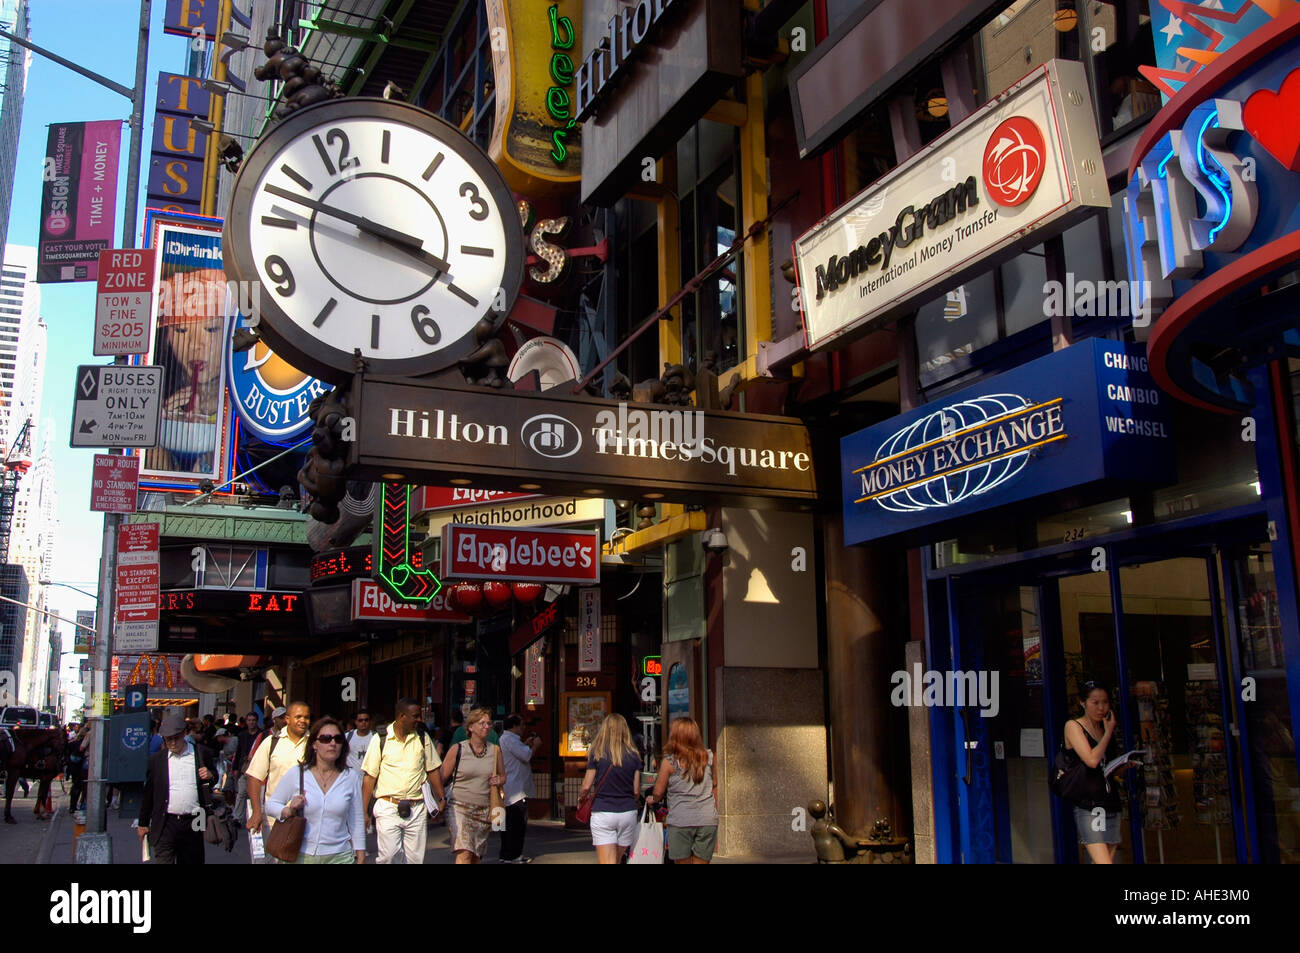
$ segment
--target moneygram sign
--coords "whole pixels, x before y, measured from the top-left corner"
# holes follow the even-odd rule
[[[1109,207],[1110,202],[1086,77],[1080,63],[1052,60],[1022,80],[797,239],[794,248],[808,347],[814,349],[911,311],[993,265],[1066,229],[1091,208]]]
[[[591,584],[599,581],[600,545],[599,532],[537,529],[512,529],[451,524],[442,529],[442,574],[443,578],[524,581],[564,584]]]

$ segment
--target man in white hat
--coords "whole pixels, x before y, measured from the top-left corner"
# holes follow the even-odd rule
[[[203,832],[208,814],[211,810],[211,783],[217,778],[211,756],[205,747],[192,745],[187,737],[185,718],[177,712],[170,712],[163,718],[160,731],[164,742],[164,748],[149,758],[137,824],[138,833],[142,841],[147,837],[156,864],[204,864]]]

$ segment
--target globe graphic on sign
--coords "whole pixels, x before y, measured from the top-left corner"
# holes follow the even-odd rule
[[[880,507],[892,512],[912,512],[939,507],[947,507],[988,492],[1010,480],[1024,468],[1032,451],[1026,450],[952,469],[945,468],[946,472],[875,498]],[[980,433],[981,425],[987,425],[1003,417],[1020,412],[1033,404],[1027,399],[1015,394],[992,394],[950,405],[921,418],[887,438],[878,448],[873,463],[938,444],[947,443],[964,437],[966,432]]]

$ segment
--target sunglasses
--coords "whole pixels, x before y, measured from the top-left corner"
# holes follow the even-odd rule
[[[323,734],[317,737],[317,741],[321,743],[331,744],[332,743],[338,743],[342,741],[342,736],[338,734],[327,735]]]

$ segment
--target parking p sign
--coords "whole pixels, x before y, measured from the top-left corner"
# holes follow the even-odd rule
[[[151,285],[154,273],[155,249],[112,249],[100,251],[97,285],[97,300],[93,355],[108,356],[146,354],[149,348],[152,296]]]

